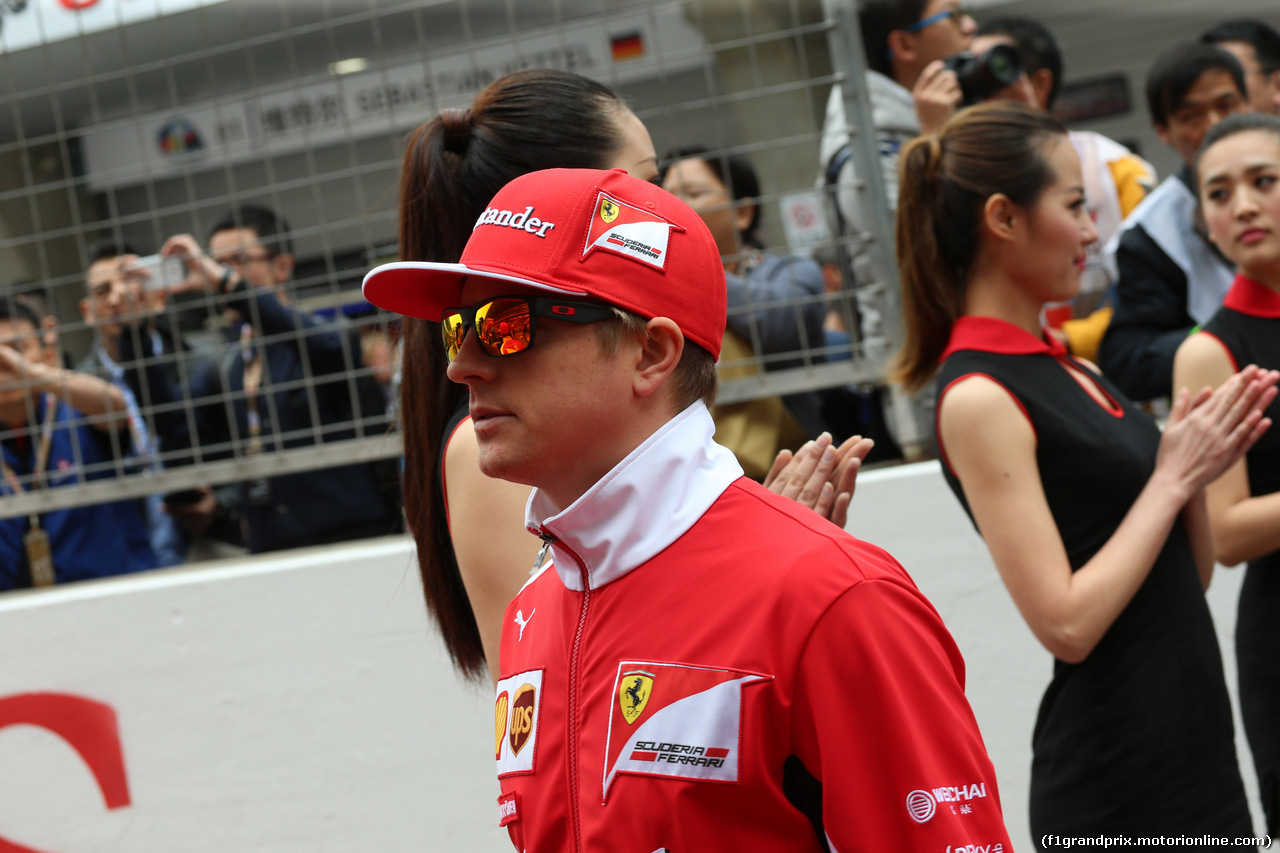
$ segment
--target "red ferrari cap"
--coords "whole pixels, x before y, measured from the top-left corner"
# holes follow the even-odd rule
[[[725,274],[715,240],[699,216],[687,205],[663,189],[618,170],[551,169],[522,175],[501,189],[477,221],[458,263],[398,262],[377,266],[365,276],[362,293],[376,307],[437,322],[446,308],[459,307],[464,278],[471,276],[500,280],[569,296],[594,298],[650,319],[663,316],[675,321],[685,336],[718,357],[726,322]]]

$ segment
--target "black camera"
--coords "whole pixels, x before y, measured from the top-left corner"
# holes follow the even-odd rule
[[[970,51],[964,51],[947,58],[944,66],[956,73],[963,95],[962,106],[969,106],[984,100],[1017,81],[1023,72],[1021,57],[1015,48],[1008,45],[996,45],[979,56]]]

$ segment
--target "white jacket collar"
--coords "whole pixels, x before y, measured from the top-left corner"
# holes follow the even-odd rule
[[[550,501],[535,488],[526,507],[526,525],[533,534],[554,536],[550,548],[558,575],[569,590],[583,590],[582,568],[586,570],[592,590],[604,586],[652,558],[685,533],[743,472],[732,452],[712,441],[715,425],[705,405],[699,400],[662,426],[571,505],[555,515]]]

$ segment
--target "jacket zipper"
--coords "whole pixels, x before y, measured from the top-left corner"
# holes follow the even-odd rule
[[[568,763],[571,815],[576,851],[583,851],[580,809],[580,796],[578,788],[578,749],[577,726],[579,686],[578,681],[582,640],[585,629],[591,595],[590,578],[581,557],[544,529],[539,534],[546,546],[555,541],[560,549],[570,554],[577,564],[583,587],[582,601],[571,653],[568,687]]]

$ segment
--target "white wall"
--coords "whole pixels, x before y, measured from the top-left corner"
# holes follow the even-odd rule
[[[15,706],[12,696],[36,692],[70,693],[108,704],[116,713],[129,792],[129,805],[109,811],[87,767],[67,743],[41,727],[0,727],[0,837],[44,853],[102,853],[372,851],[498,851],[511,849],[496,824],[496,782],[492,777],[492,696],[459,682],[425,617],[409,542],[391,539],[199,569],[164,572],[0,597],[0,647],[7,651],[0,673],[0,726]],[[1007,821],[1017,849],[1029,849],[1026,809],[1030,732],[1052,662],[1019,619],[978,538],[943,483],[935,463],[864,473],[855,496],[852,531],[893,551],[933,601],[959,642],[968,664],[968,692],[997,769]],[[1239,574],[1222,571],[1209,597],[1228,657]],[[1252,771],[1241,735],[1239,749],[1258,817]],[[8,846],[0,839],[0,853],[22,853]]]
[[[408,542],[396,539],[361,547],[332,548],[212,569],[177,571],[69,587],[49,593],[12,594],[0,601],[0,648],[6,649],[6,665],[0,669],[0,697],[31,691],[66,691],[109,703],[117,712],[132,804],[108,812],[90,774],[70,747],[50,733],[27,726],[0,729],[0,836],[42,851],[301,853],[307,851],[497,851],[511,849],[496,819],[497,782],[492,778],[492,696],[459,683],[426,620]]]

